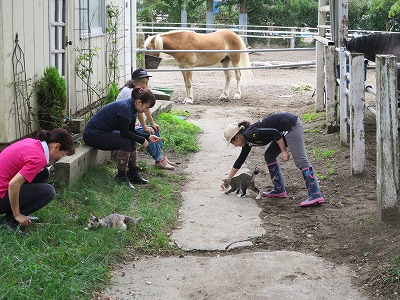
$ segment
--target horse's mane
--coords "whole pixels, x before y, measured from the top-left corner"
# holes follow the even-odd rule
[[[154,49],[157,50],[163,50],[163,42],[162,38],[159,34],[154,37]]]
[[[377,34],[372,34],[351,39],[347,44],[347,49],[351,52],[357,52],[364,53],[364,55],[368,60],[375,61],[376,54],[392,54],[396,56],[400,55],[400,33],[379,33]]]

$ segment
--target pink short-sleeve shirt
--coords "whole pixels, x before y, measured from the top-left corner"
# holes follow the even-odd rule
[[[31,182],[39,172],[47,166],[47,161],[42,144],[38,139],[27,138],[12,144],[4,149],[0,154],[0,198],[4,197],[8,189],[8,185],[10,181],[18,172],[25,178],[27,182]]]

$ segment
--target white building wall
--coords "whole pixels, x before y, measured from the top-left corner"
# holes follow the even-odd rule
[[[25,67],[25,75],[27,79],[34,78],[34,75],[40,76],[47,65],[49,59],[48,48],[43,46],[48,44],[48,6],[46,1],[34,0],[4,0],[0,2],[0,57],[2,57],[0,65],[0,144],[6,144],[29,133],[26,129],[27,125],[18,116],[18,109],[17,111],[14,104],[14,88],[12,84],[14,82],[13,69],[13,53],[15,46],[16,33],[18,34],[19,44],[25,55],[25,66],[22,62],[20,70]],[[25,104],[25,101],[21,101],[20,107]],[[23,55],[19,58],[23,59]]]
[[[69,57],[68,61],[70,78],[69,87],[70,94],[69,98],[70,104],[70,109],[72,117],[76,117],[76,112],[81,110],[90,105],[89,101],[95,102],[100,99],[96,95],[90,100],[87,95],[87,88],[82,80],[76,76],[76,69],[77,57],[79,54],[76,49],[88,48],[88,38],[81,38],[79,31],[79,10],[77,9],[79,6],[79,0],[75,0],[75,9],[70,9],[69,16],[70,22],[69,31],[71,36],[73,36],[73,45],[68,49]],[[93,49],[97,48],[97,54],[99,55],[93,57],[93,72],[91,80],[91,86],[98,91],[102,88],[105,88],[108,84],[106,65],[107,34],[103,34],[90,37],[90,47]],[[126,63],[126,59],[124,51],[124,39],[120,38],[118,41],[118,49],[121,49],[118,57],[118,61],[120,77],[118,84],[121,88],[125,82]],[[124,18],[125,0],[118,0],[116,1],[105,1],[105,4],[111,3],[116,6],[122,11],[120,23],[120,33],[130,34],[130,31],[124,31]],[[107,94],[107,90],[105,90],[99,97],[103,97]]]
[[[26,79],[33,78],[38,79],[43,73],[45,68],[50,66],[50,29],[49,12],[50,0],[0,0],[0,148],[30,132],[21,132],[20,127],[26,128],[17,116],[14,108],[13,65],[12,58],[15,45],[15,36],[18,32],[20,46],[25,54],[25,63]],[[85,40],[80,38],[79,27],[79,0],[67,0],[67,24],[66,30],[67,40],[72,41],[72,45],[66,48],[67,71],[66,75],[68,100],[71,115],[73,116],[75,112],[84,108],[88,105],[85,88],[82,82],[76,75],[76,47],[83,47]],[[104,34],[91,38],[91,46],[99,48],[97,57],[93,57],[93,74],[92,83],[104,88],[107,84],[106,67],[106,48],[107,36]],[[126,79],[126,65],[131,63],[126,61],[129,56],[122,51],[118,57],[121,75],[117,86],[122,87]],[[105,4],[112,3],[122,9],[126,6],[126,1],[134,0],[106,0]],[[119,48],[124,49],[124,38],[119,41]],[[104,90],[103,94],[98,97],[104,97],[108,90]],[[32,98],[32,105],[35,105],[35,98]],[[131,34],[129,30],[124,34]]]

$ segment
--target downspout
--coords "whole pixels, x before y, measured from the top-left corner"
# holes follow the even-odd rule
[[[130,11],[130,17],[131,25],[130,23],[131,45],[131,73],[137,68],[136,66],[136,62],[137,36],[137,9],[136,0],[131,0]]]

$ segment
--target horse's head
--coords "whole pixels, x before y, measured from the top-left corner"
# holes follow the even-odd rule
[[[151,50],[161,50],[163,49],[163,45],[162,38],[159,36],[161,35],[152,35],[154,36],[149,36],[145,41],[144,45],[146,49]],[[158,52],[154,52],[156,53],[150,53],[151,55],[156,56],[160,56],[160,53]]]

